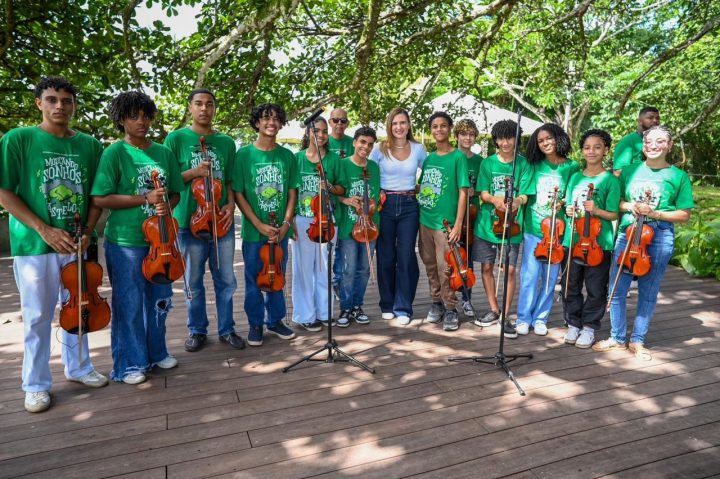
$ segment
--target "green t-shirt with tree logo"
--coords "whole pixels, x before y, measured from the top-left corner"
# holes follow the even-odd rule
[[[480,192],[486,191],[493,196],[505,197],[505,178],[512,176],[512,162],[506,163],[502,161],[495,154],[482,161],[476,189]],[[494,206],[488,202],[483,202],[480,207],[479,216],[476,220],[475,227],[475,235],[486,241],[497,244],[502,243],[502,238],[498,238],[492,231],[493,223],[498,220]],[[518,154],[516,168],[515,196],[524,195],[530,196],[535,193],[532,168],[523,156]],[[525,207],[521,206],[516,213],[515,222],[522,227]],[[522,240],[522,233],[511,238],[510,244],[520,244]]]
[[[619,211],[620,191],[620,184],[618,179],[612,172],[607,171],[595,176],[587,176],[581,171],[576,173],[571,177],[567,187],[567,206],[576,205],[579,210],[576,214],[576,221],[586,215],[582,204],[587,198],[589,184],[593,185],[592,200],[597,208],[614,213]],[[612,221],[597,217],[601,223],[601,231],[597,239],[599,246],[606,251],[613,251],[615,235]],[[571,234],[565,233],[563,243],[565,247],[570,247]],[[572,239],[572,245],[576,244],[578,240],[576,227]],[[565,228],[570,229],[569,220]]]
[[[167,194],[182,193],[184,186],[176,158],[168,148],[160,144],[152,142],[149,148],[142,150],[130,145],[121,139],[108,147],[103,153],[92,190],[92,196],[121,195],[142,195],[153,190],[152,177],[153,171],[157,171],[162,182],[166,187]],[[111,210],[105,230],[107,240],[120,246],[135,247],[148,246],[142,230],[143,221],[155,213],[154,205],[143,204],[135,207]]]
[[[296,215],[304,217],[314,217],[311,207],[311,203],[313,198],[318,195],[319,190],[320,180],[317,164],[312,162],[308,159],[306,154],[307,150],[302,150],[296,154],[298,169],[298,176],[299,180],[298,191],[298,198],[296,208]],[[340,160],[334,153],[328,152],[323,158],[323,166],[328,181],[332,184],[336,183],[337,166]]]
[[[60,138],[46,132],[38,126],[13,129],[0,139],[0,188],[14,192],[36,216],[48,225],[74,233],[74,215],[79,212],[83,225],[86,221],[91,187],[102,151],[101,143],[91,136],[78,132],[70,138]],[[11,252],[13,256],[29,256],[46,254],[54,251],[35,230],[25,225],[11,215],[9,221]]]
[[[475,189],[476,195],[471,198],[469,202],[479,208],[480,201],[478,193],[479,193],[476,188],[479,174],[480,165],[483,160],[481,156],[477,154],[473,154],[471,157],[467,158],[468,166],[468,174],[471,188]]]
[[[613,170],[620,170],[632,164],[643,162],[642,161],[643,137],[636,131],[634,131],[623,137],[617,144],[614,150],[613,157]]]
[[[691,183],[687,174],[682,170],[674,166],[658,169],[652,169],[644,162],[632,164],[623,170],[620,176],[622,199],[628,202],[639,202],[645,199],[647,190],[652,194],[650,204],[655,211],[673,211],[694,208]],[[625,228],[635,221],[633,214],[626,211],[622,217],[620,228]]]
[[[273,150],[267,151],[259,150],[252,143],[239,149],[236,153],[233,172],[231,178],[231,184],[233,191],[242,193],[255,214],[261,222],[268,224],[271,211],[275,213],[278,226],[282,223],[287,206],[289,190],[298,188],[299,184],[297,169],[297,160],[291,151],[278,145]],[[251,242],[264,242],[268,239],[258,231],[247,218],[243,215],[242,230],[242,239]]]
[[[541,222],[552,215],[551,205],[554,188],[558,187],[557,200],[561,201],[565,198],[567,186],[571,176],[580,170],[579,164],[569,159],[559,165],[554,165],[544,159],[534,166],[534,179],[535,195],[529,198],[525,217],[524,232],[542,238]],[[557,212],[556,218],[566,221],[565,208]]]
[[[353,138],[345,134],[342,139],[338,140],[331,135],[329,135],[328,142],[328,150],[336,155],[341,159],[348,158],[354,154]]]
[[[468,163],[464,154],[456,149],[444,155],[438,155],[436,151],[432,153],[423,161],[422,171],[419,181],[420,187],[417,198],[420,209],[420,224],[432,229],[444,231],[443,219],[447,219],[452,227],[457,213],[459,194],[459,190],[470,186],[468,171]]]
[[[234,140],[226,134],[216,133],[209,135],[201,135],[187,127],[182,129],[171,132],[165,140],[164,145],[170,149],[175,155],[181,172],[197,167],[204,159],[200,147],[200,137],[205,136],[207,153],[212,166],[214,178],[220,180],[222,187],[221,197],[218,206],[222,207],[228,203],[226,186],[231,172],[236,150]],[[177,220],[180,228],[189,228],[191,215],[197,211],[197,203],[191,191],[193,180],[185,184],[178,204],[174,210],[174,216]],[[229,200],[234,202],[234,197]]]
[[[363,168],[357,165],[349,158],[341,160],[338,165],[337,176],[337,184],[345,188],[344,198],[349,198],[355,196],[363,197],[364,189],[363,172]],[[374,161],[368,160],[367,164],[368,176],[368,194],[370,199],[374,200],[376,205],[376,209],[372,219],[375,226],[379,229],[380,218],[378,209],[380,192],[380,172],[378,164]],[[350,239],[353,226],[357,223],[358,216],[356,210],[353,208],[338,202],[340,207],[338,208],[339,214],[337,219],[338,225],[338,238],[342,240]]]

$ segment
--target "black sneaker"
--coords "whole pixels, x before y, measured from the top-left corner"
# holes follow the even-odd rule
[[[351,316],[355,321],[357,323],[363,325],[367,325],[370,321],[368,316],[364,312],[360,306],[354,308],[351,312]]]
[[[296,324],[307,331],[312,332],[318,332],[322,330],[323,324],[320,320],[316,320],[311,323],[294,323]]]
[[[433,303],[427,315],[426,320],[430,323],[438,323],[442,320],[445,313],[445,307],[443,303]]]
[[[478,326],[485,327],[491,326],[497,322],[500,318],[499,314],[491,310],[487,312],[480,318],[474,320],[474,324]]]
[[[200,350],[203,346],[208,336],[204,334],[191,334],[186,340],[184,346],[186,351],[191,352],[196,352]]]
[[[317,320],[324,326],[327,327],[328,325],[328,320],[324,319],[319,319],[321,320]],[[336,326],[337,325],[335,319],[332,319],[332,326]]]
[[[220,336],[220,342],[227,344],[236,349],[245,349],[245,343],[243,339],[238,335],[234,332],[227,335]]]
[[[351,311],[349,310],[342,310],[340,314],[340,315],[336,321],[336,325],[339,327],[344,328],[348,327],[350,324],[350,319]]]
[[[251,326],[248,333],[247,338],[247,343],[251,346],[261,346],[263,343],[263,326],[253,327]]]
[[[454,310],[447,310],[444,316],[443,321],[443,331],[454,331],[459,329],[459,321],[457,312]]]
[[[275,326],[271,327],[266,327],[267,332],[271,333],[277,336],[282,339],[290,340],[296,337],[295,333],[280,320]]]
[[[504,330],[504,334],[506,338],[510,339],[514,339],[518,337],[518,334],[514,325],[508,320],[506,320],[505,323]]]

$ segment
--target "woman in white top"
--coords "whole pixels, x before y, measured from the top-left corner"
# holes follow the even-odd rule
[[[408,112],[398,107],[389,112],[386,122],[387,140],[380,142],[372,152],[370,159],[378,163],[380,170],[382,210],[380,214],[380,233],[377,242],[377,272],[381,311],[383,319],[391,319],[395,316],[399,324],[406,325],[410,323],[413,312],[412,308],[419,277],[419,271],[415,248],[419,226],[419,209],[415,194],[415,187],[417,180],[417,173],[427,155],[424,145],[415,141]]]

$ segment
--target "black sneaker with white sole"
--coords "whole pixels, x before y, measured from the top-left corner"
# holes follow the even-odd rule
[[[499,313],[495,312],[491,310],[484,314],[484,315],[477,319],[475,319],[474,324],[478,326],[485,327],[491,326],[498,321],[500,317]]]
[[[505,323],[504,330],[504,334],[506,338],[510,339],[514,339],[518,337],[518,334],[515,327],[510,321],[506,320]]]

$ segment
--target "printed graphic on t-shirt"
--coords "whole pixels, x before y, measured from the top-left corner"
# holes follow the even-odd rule
[[[536,179],[536,197],[537,199],[533,209],[534,214],[538,217],[549,217],[552,213],[551,204],[555,186],[560,186],[561,177],[556,175],[549,175],[540,173]],[[562,193],[558,190],[558,202],[562,197]]]
[[[653,180],[651,179],[643,178],[643,179],[634,181],[628,188],[628,190],[631,200],[637,202],[646,202],[646,192],[649,191],[651,192],[649,205],[654,209],[657,208],[660,202],[660,198],[664,183],[662,179]]]
[[[316,196],[319,189],[319,177],[317,173],[301,175],[300,195],[298,199],[299,203],[299,212],[300,216],[307,217],[313,216],[311,205],[312,199]]]
[[[352,197],[356,196],[363,197],[364,189],[364,183],[362,179],[355,179],[350,182],[350,187],[347,193],[347,197]],[[358,216],[355,207],[348,207],[347,209],[348,217],[352,223],[357,222]]]
[[[64,221],[72,219],[76,212],[82,211],[85,199],[83,187],[83,172],[76,159],[70,158],[77,155],[44,151],[45,157],[45,166],[42,172],[43,178],[43,192],[47,200],[49,216],[54,220]]]
[[[223,180],[223,170],[222,172],[220,161],[214,147],[211,145],[207,145],[206,148],[208,159],[211,163],[213,171],[213,177],[216,179]],[[205,156],[202,152],[200,146],[194,146],[191,153],[190,165],[190,169],[195,168],[203,161],[205,161]]]
[[[589,191],[588,184],[584,184],[576,186],[572,193],[572,201],[577,211],[577,217],[583,216],[585,211],[584,206],[584,202],[587,201],[588,191]],[[597,190],[593,193],[596,194]]]
[[[422,182],[419,193],[417,197],[418,203],[422,208],[433,209],[437,204],[442,194],[444,174],[443,173],[443,168],[434,166],[426,169],[423,173],[422,178]]]
[[[258,164],[256,169],[255,190],[258,200],[258,205],[261,211],[266,213],[281,210],[280,200],[281,201],[284,185],[282,170],[276,164]]]
[[[140,165],[136,167],[138,174],[136,186],[136,195],[144,195],[154,190],[154,186],[152,180],[152,175],[153,171],[158,171],[158,179],[161,185],[166,185],[166,172],[157,165]],[[155,209],[154,205],[146,204],[141,205],[141,209],[145,215],[150,216],[155,215]]]

